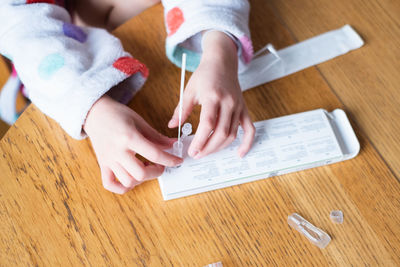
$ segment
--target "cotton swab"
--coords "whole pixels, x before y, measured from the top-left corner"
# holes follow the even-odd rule
[[[186,60],[186,53],[184,53],[182,54],[182,58],[181,77],[180,89],[179,108],[179,116],[178,135],[178,143],[180,143],[181,130],[181,126],[183,103],[183,94],[185,79]]]
[[[183,143],[181,140],[181,128],[182,118],[183,94],[185,79],[186,59],[186,53],[183,53],[182,56],[181,78],[180,89],[179,106],[178,111],[179,109],[179,114],[178,137],[178,141],[176,141],[173,145],[173,154],[177,156],[182,157],[183,151]]]

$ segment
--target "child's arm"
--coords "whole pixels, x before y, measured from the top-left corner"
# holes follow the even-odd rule
[[[183,121],[188,117],[194,105],[198,104],[202,106],[199,125],[195,136],[189,150],[189,155],[199,158],[221,149],[230,144],[235,138],[240,123],[244,131],[242,142],[238,150],[239,156],[244,156],[249,150],[254,138],[255,131],[242,95],[238,80],[238,69],[242,69],[250,62],[253,52],[248,25],[249,5],[246,0],[214,1],[195,0],[187,1],[164,0],[166,25],[168,34],[166,45],[167,55],[172,62],[180,66],[181,53],[188,53],[187,66],[188,70],[194,71],[184,93]],[[178,113],[176,109],[168,127],[176,127],[178,123]]]
[[[119,40],[104,30],[93,28],[80,28],[71,24],[71,18],[64,8],[51,4],[54,0],[2,0],[0,7],[0,53],[12,60],[21,79],[25,85],[30,99],[40,110],[60,123],[66,132],[76,139],[82,139],[88,134],[93,144],[102,173],[103,183],[108,190],[118,193],[124,193],[142,180],[155,177],[162,173],[163,169],[161,165],[144,166],[135,156],[136,152],[156,163],[169,166],[179,164],[181,160],[164,152],[162,148],[171,144],[173,140],[160,135],[139,117],[135,112],[105,95],[112,87],[122,82],[124,90],[117,92],[113,90],[109,94],[114,98],[124,103],[129,101],[134,94],[144,83],[148,74],[147,67],[124,51]],[[115,180],[116,175],[120,182]]]
[[[82,129],[88,112],[92,106],[97,100],[114,86],[129,78],[135,81],[136,86],[125,92],[119,100],[126,102],[144,83],[148,75],[148,71],[145,65],[131,57],[122,47],[119,40],[103,29],[78,27],[72,24],[70,16],[64,8],[53,4],[47,4],[54,0],[32,0],[28,1],[12,0],[2,0],[0,7],[0,53],[11,59],[21,80],[26,86],[29,98],[40,110],[60,123],[68,134],[77,139],[85,138],[85,133]]]

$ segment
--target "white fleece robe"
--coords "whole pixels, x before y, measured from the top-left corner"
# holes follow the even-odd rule
[[[105,30],[92,27],[79,27],[72,24],[70,15],[64,7],[59,5],[53,0],[0,0],[0,53],[12,61],[31,101],[44,113],[57,121],[71,137],[81,139],[87,137],[82,128],[89,110],[98,99],[116,85],[125,80],[124,86],[118,87],[120,91],[109,93],[114,99],[126,104],[142,86],[146,80],[149,72],[145,65],[124,50],[119,40]],[[166,48],[168,58],[179,67],[182,52],[188,53],[187,70],[195,71],[201,56],[201,31],[215,29],[228,33],[236,42],[239,48],[240,66],[250,62],[253,53],[248,25],[249,3],[245,0],[163,0],[167,33]]]

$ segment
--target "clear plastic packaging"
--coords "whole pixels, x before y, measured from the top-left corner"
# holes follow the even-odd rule
[[[289,225],[305,236],[312,243],[320,248],[324,248],[330,243],[331,239],[329,235],[320,229],[313,225],[298,214],[296,213],[292,213],[294,214],[289,215],[287,220]]]
[[[203,266],[206,267],[223,267],[222,262],[215,262],[217,263],[213,263]]]

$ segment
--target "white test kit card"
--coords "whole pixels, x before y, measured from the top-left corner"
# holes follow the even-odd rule
[[[310,111],[257,122],[254,124],[256,128],[256,134],[253,146],[247,155],[242,159],[238,157],[237,150],[244,130],[239,129],[237,138],[232,144],[223,150],[200,159],[195,160],[187,155],[187,150],[194,135],[187,137],[184,141],[184,162],[181,166],[173,168],[167,168],[163,174],[158,179],[164,200],[168,200],[244,183],[292,172],[337,162],[352,158],[358,154],[360,147],[359,143],[346,115],[343,110],[337,109],[331,112],[321,109]]]

